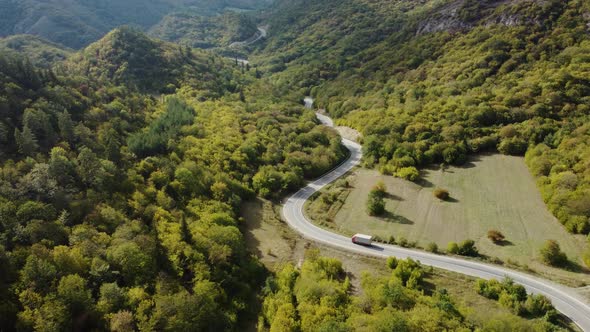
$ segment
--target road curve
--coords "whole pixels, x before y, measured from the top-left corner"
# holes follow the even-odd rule
[[[536,277],[527,274],[502,267],[448,256],[436,255],[431,253],[388,245],[375,245],[371,247],[365,247],[353,244],[350,238],[337,234],[316,226],[304,216],[304,202],[313,194],[325,186],[342,176],[360,163],[362,152],[361,146],[353,141],[342,139],[342,143],[350,152],[349,158],[333,170],[320,178],[312,182],[288,198],[282,209],[283,217],[290,227],[302,234],[307,239],[355,253],[380,257],[386,257],[411,258],[419,261],[423,264],[483,279],[501,279],[509,277],[526,288],[528,292],[547,296],[553,303],[556,309],[568,317],[584,331],[590,331],[590,305],[570,288]],[[318,118],[324,125],[333,126],[332,120],[325,115],[317,114]]]

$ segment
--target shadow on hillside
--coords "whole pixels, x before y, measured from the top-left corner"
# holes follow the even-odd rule
[[[444,202],[457,203],[461,202],[457,199],[453,197],[448,197],[448,198],[444,200]]]
[[[498,241],[493,243],[499,246],[505,247],[506,246],[514,246],[514,245],[511,241],[507,240],[501,240],[503,241]]]
[[[392,194],[388,192],[386,192],[384,197],[391,200],[400,201],[404,201],[404,199],[402,197]]]
[[[420,179],[415,182],[418,185],[424,188],[433,188],[434,186],[434,184],[433,183],[429,181],[424,178],[424,173],[422,173]]]
[[[413,225],[414,223],[413,221],[409,220],[409,219],[399,215],[397,215],[389,211],[385,211],[382,216],[378,217],[381,219],[387,222],[397,223],[400,224],[404,224]]]
[[[588,274],[590,272],[588,269],[576,262],[575,262],[568,260],[565,264],[561,266],[564,269],[571,272],[582,273]]]

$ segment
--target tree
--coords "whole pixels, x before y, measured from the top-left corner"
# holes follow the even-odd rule
[[[87,147],[83,147],[78,155],[77,160],[77,170],[80,177],[84,183],[88,186],[93,186],[97,185],[102,171],[100,161],[96,155]]]
[[[535,317],[539,317],[543,316],[548,312],[554,308],[550,300],[546,297],[540,294],[532,294],[528,296],[528,297],[525,303],[525,307],[529,314]]]
[[[445,200],[449,198],[450,194],[449,194],[448,190],[443,189],[439,188],[437,188],[433,191],[433,195],[437,198],[441,200]]]
[[[449,242],[447,248],[447,252],[451,254],[458,254],[459,252],[459,247],[457,243],[455,242]]]
[[[21,271],[21,275],[22,281],[25,287],[30,287],[38,290],[42,292],[47,292],[54,286],[57,273],[55,266],[46,260],[38,257],[35,255],[30,255],[27,259],[25,265]]]
[[[432,242],[427,245],[426,250],[433,253],[438,253],[438,245],[436,243]]]
[[[51,157],[49,163],[49,174],[56,180],[58,184],[64,187],[70,187],[74,184],[75,178],[75,168],[73,163],[68,158],[66,152],[63,148],[59,147],[54,147],[51,151]]]
[[[136,331],[133,314],[129,311],[119,311],[111,316],[110,323],[110,330],[113,332],[132,332]]]
[[[294,306],[290,303],[286,303],[280,306],[279,306],[270,327],[270,332],[295,332],[299,330],[299,324],[297,320],[296,313]]]
[[[545,264],[553,266],[562,266],[567,263],[568,259],[565,253],[562,252],[558,243],[554,240],[547,240],[544,246],[540,250],[541,259]]]
[[[410,181],[415,181],[419,178],[420,174],[418,170],[414,167],[413,166],[411,167],[404,167],[400,169],[396,172],[396,176]]]
[[[369,194],[368,196],[367,205],[367,211],[369,215],[373,216],[377,216],[382,215],[385,211],[385,202],[383,198],[383,196],[381,192],[376,190],[372,190]]]
[[[90,290],[86,286],[86,280],[79,276],[80,275],[69,275],[61,278],[57,290],[58,297],[69,309],[73,315],[77,315],[89,310],[93,302]]]
[[[100,294],[99,299],[97,305],[98,310],[106,314],[118,312],[120,310],[124,307],[126,300],[126,293],[115,283],[106,283],[100,286]]]
[[[459,249],[458,254],[464,256],[468,256],[475,257],[479,255],[479,253],[476,247],[475,246],[475,242],[472,240],[465,240],[459,245]]]
[[[155,259],[151,252],[142,249],[135,242],[125,242],[108,249],[107,256],[108,260],[117,268],[118,268],[127,284],[132,285],[142,283],[154,277],[156,268],[154,259]]]
[[[18,149],[20,153],[26,156],[33,156],[38,149],[39,148],[36,137],[33,133],[30,128],[25,126],[22,131],[22,132],[15,128],[15,135],[14,133],[16,144],[17,142]]]
[[[71,118],[70,114],[66,109],[61,113],[59,113],[57,117],[58,121],[58,125],[62,139],[67,142],[72,143],[74,139],[74,124]]]
[[[487,233],[487,235],[488,239],[489,239],[496,244],[502,243],[505,239],[505,237],[500,231],[494,230],[489,230]]]

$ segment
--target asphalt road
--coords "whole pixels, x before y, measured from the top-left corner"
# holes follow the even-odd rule
[[[283,216],[289,226],[311,240],[351,252],[380,257],[386,257],[411,258],[419,261],[423,264],[483,279],[501,279],[509,277],[526,288],[528,292],[547,296],[553,303],[556,309],[568,317],[584,331],[590,331],[590,305],[572,289],[534,276],[502,267],[454,257],[437,255],[422,251],[408,249],[395,246],[378,244],[368,247],[353,244],[350,238],[329,231],[316,226],[305,217],[303,210],[305,201],[313,194],[328,184],[334,181],[359,164],[362,156],[361,145],[343,138],[342,143],[350,150],[350,157],[343,163],[327,174],[309,184],[291,196],[284,205],[282,210]],[[318,113],[318,117],[323,124],[333,126],[332,119]]]

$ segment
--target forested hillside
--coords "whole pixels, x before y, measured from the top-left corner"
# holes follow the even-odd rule
[[[227,12],[222,15],[214,16],[202,16],[195,12],[181,13],[174,13],[166,16],[156,25],[149,30],[149,35],[154,37],[184,45],[198,48],[207,49],[217,47],[227,47],[233,42],[246,40],[252,36],[258,31],[256,25],[251,17],[241,14],[231,12]]]
[[[214,15],[227,8],[246,10],[261,8],[269,4],[272,0],[155,0],[148,1],[138,0],[108,0],[98,1],[76,0],[72,1],[56,0],[43,1],[39,0],[0,0],[0,37],[17,34],[28,34],[37,35],[57,43],[76,49],[83,47],[99,39],[112,29],[122,25],[131,25],[146,29],[156,24],[166,15],[175,11],[185,11],[190,8],[203,15]]]
[[[170,93],[183,84],[189,84],[196,89],[202,90],[205,98],[209,95],[219,96],[228,89],[233,90],[236,86],[236,82],[231,82],[232,77],[221,59],[206,53],[182,46],[151,39],[138,30],[124,26],[109,33],[104,38],[69,58],[63,65],[65,70],[87,78],[91,81],[107,81],[138,89],[144,92],[159,92]]]
[[[223,60],[212,56],[202,63],[183,52],[183,67],[163,67],[150,74],[138,73],[138,57],[151,61],[166,59],[175,52],[136,32],[118,30],[74,57],[81,67],[66,66],[57,71],[38,68],[21,59],[4,55],[0,57],[0,256],[0,331],[137,330],[149,331],[240,330],[247,318],[256,316],[256,293],[265,276],[260,264],[246,252],[237,214],[241,201],[257,195],[276,196],[300,186],[305,176],[322,174],[345,156],[336,133],[317,125],[314,114],[297,105],[277,102],[269,97],[242,92],[234,86],[255,80],[254,74],[221,64]],[[179,79],[177,94],[158,97],[140,92],[142,77],[146,82],[163,77],[170,68],[192,71],[190,79]],[[149,55],[136,55],[144,49],[135,47],[133,52],[124,52],[123,40],[133,47],[137,41],[148,44]],[[197,78],[213,73],[222,78],[204,83]],[[116,38],[112,35],[128,33],[132,38]],[[98,51],[94,60],[85,56]]]
[[[65,59],[72,54],[73,51],[57,44],[50,42],[38,37],[30,35],[16,35],[4,38],[0,38],[0,52],[5,53],[9,53],[14,57],[28,58],[34,65],[41,67],[48,68]]]
[[[259,326],[267,326],[272,331],[394,331],[398,332],[431,331],[559,331],[560,318],[544,296],[526,295],[526,290],[508,279],[501,282],[494,280],[487,283],[482,280],[476,284],[478,293],[491,298],[503,297],[502,303],[516,314],[528,317],[532,321],[522,321],[510,316],[489,317],[483,324],[472,321],[466,315],[469,309],[460,307],[445,289],[428,289],[429,285],[426,279],[429,273],[418,261],[388,258],[389,274],[382,278],[365,272],[361,277],[362,292],[356,296],[352,294],[351,280],[346,274],[341,262],[335,259],[319,256],[319,251],[309,250],[305,261],[299,269],[287,264],[273,277],[268,279],[263,290],[265,296]]]
[[[364,134],[365,164],[388,174],[403,176],[417,174],[416,169],[434,163],[462,165],[467,155],[485,151],[498,151],[505,154],[524,155],[528,150],[527,161],[552,212],[571,232],[587,234],[590,230],[590,174],[588,137],[590,82],[590,4],[586,1],[473,1],[469,0],[429,1],[351,1],[282,1],[275,6],[272,24],[278,30],[258,52],[263,70],[274,73],[270,78],[281,91],[295,99],[309,93],[316,97],[317,104],[339,119],[338,123],[353,126]]]

